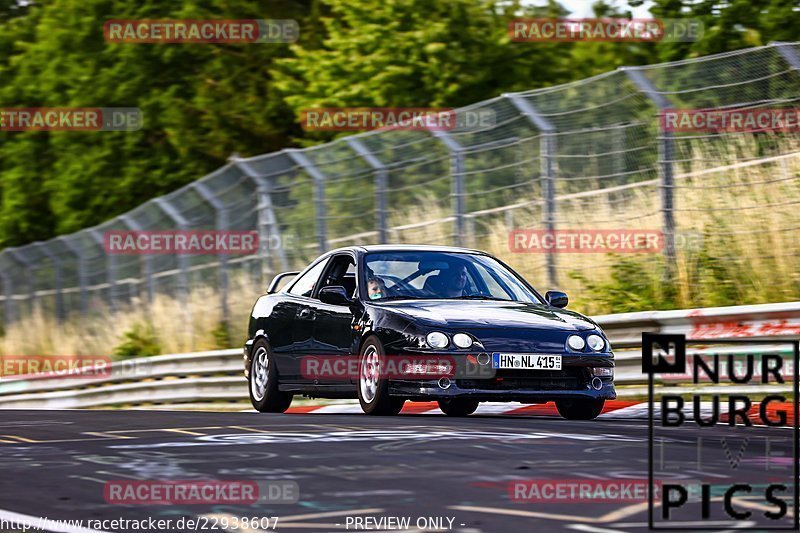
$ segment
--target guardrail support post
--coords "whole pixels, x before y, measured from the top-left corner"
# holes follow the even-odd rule
[[[388,242],[387,217],[388,219],[387,198],[388,176],[387,167],[357,139],[352,137],[346,137],[345,141],[374,171],[375,186],[376,222],[378,233],[378,243],[383,244]]]
[[[316,223],[319,252],[324,253],[327,249],[327,237],[325,195],[325,176],[308,158],[301,150],[293,149],[287,149],[283,151],[297,164],[302,167],[314,179],[315,187]]]
[[[557,131],[554,125],[539,113],[529,101],[520,95],[513,93],[504,94],[511,102],[530,123],[541,132],[540,143],[541,170],[544,201],[544,222],[545,230],[551,234],[555,232],[556,200],[555,202],[557,165],[557,145],[555,136]],[[549,249],[546,255],[548,282],[553,287],[558,286],[555,256]]]
[[[451,157],[451,174],[452,178],[451,187],[452,206],[455,220],[453,241],[455,246],[463,246],[466,238],[464,184],[464,170],[463,147],[448,133],[444,131],[435,129],[429,129],[430,133],[436,138],[442,141],[450,153]]]
[[[666,263],[666,280],[674,280],[677,270],[675,243],[674,198],[674,141],[672,133],[664,130],[659,119],[659,130],[660,134],[659,147],[659,163],[661,187],[662,215],[662,229],[664,236],[664,252]],[[660,112],[671,107],[671,101],[657,90],[650,80],[638,69],[634,67],[625,67],[621,69],[628,77],[656,106]]]

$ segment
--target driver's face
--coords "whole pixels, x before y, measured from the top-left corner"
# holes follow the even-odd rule
[[[462,266],[463,267],[457,267],[450,277],[450,284],[453,289],[458,290],[463,290],[466,285],[467,279],[467,275],[466,268]]]

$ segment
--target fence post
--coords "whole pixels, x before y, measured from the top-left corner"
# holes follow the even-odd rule
[[[659,161],[662,210],[662,231],[664,235],[664,252],[666,264],[666,276],[668,280],[673,280],[677,270],[675,243],[674,199],[674,140],[671,132],[665,131],[659,119]],[[657,90],[650,80],[637,67],[622,67],[621,69],[636,86],[641,91],[655,104],[659,111],[659,115],[666,109],[671,108],[671,101]]]
[[[115,255],[105,251],[103,233],[98,229],[89,229],[87,231],[96,244],[105,252],[106,260],[106,277],[109,288],[109,295],[108,299],[109,303],[109,307],[112,312],[116,310],[116,282],[117,278],[116,257]]]
[[[463,147],[448,133],[444,131],[435,129],[430,129],[431,134],[436,138],[442,141],[450,153],[451,157],[451,175],[453,180],[451,184],[451,190],[452,204],[455,221],[454,233],[454,237],[453,241],[456,246],[463,246],[466,238],[464,189],[464,170]]]
[[[376,222],[378,233],[378,243],[383,244],[388,242],[388,220],[387,198],[388,176],[387,167],[357,139],[352,137],[346,137],[345,141],[374,171],[376,203]]]
[[[47,243],[38,243],[34,245],[50,260],[53,265],[54,273],[55,297],[56,315],[59,321],[63,321],[65,319],[65,315],[63,302],[61,261],[56,254],[49,250]]]
[[[145,289],[146,301],[149,306],[153,303],[154,293],[154,287],[152,261],[152,256],[149,254],[143,254],[140,259],[141,267],[141,271],[145,281]],[[129,215],[122,215],[118,218],[127,226],[129,230],[141,232],[144,231],[143,227]]]
[[[613,164],[612,173],[621,176],[627,169],[625,157],[625,147],[626,131],[624,126],[618,125],[612,129],[612,138]]]
[[[302,167],[314,179],[315,188],[316,222],[319,252],[324,253],[327,249],[327,229],[326,218],[325,195],[325,176],[308,158],[301,150],[295,149],[287,149],[283,151],[297,164]]]
[[[0,278],[2,276],[4,297],[4,325],[10,325],[14,320],[14,307],[13,298],[12,281],[10,275],[5,272],[0,271]]]
[[[515,93],[504,94],[520,112],[525,117],[541,132],[540,145],[541,168],[544,202],[544,225],[548,234],[553,234],[555,230],[556,205],[555,196],[556,188],[557,158],[556,128],[551,122],[541,115],[529,101],[520,95]],[[548,249],[546,256],[548,283],[553,287],[559,286],[556,268],[555,255]]]
[[[77,269],[79,288],[79,298],[81,314],[86,317],[88,310],[88,302],[85,257],[82,248],[76,245],[65,236],[57,237],[57,240],[61,241],[64,245],[78,260],[78,265]]]
[[[192,311],[189,302],[188,261],[186,254],[178,254],[179,278],[178,288],[180,301],[186,313],[187,324],[191,324],[192,320]],[[153,202],[177,225],[180,231],[185,231],[189,228],[189,223],[175,207],[164,197],[154,198]],[[187,327],[190,334],[192,347],[194,346],[194,342],[193,327]]]
[[[465,246],[476,247],[477,245],[476,239],[474,238],[476,231],[476,220],[474,215],[467,215],[465,214],[464,218],[465,230],[465,234],[470,237],[468,241],[465,242]]]
[[[263,176],[258,172],[246,161],[234,154],[229,159],[236,167],[256,185],[259,246],[259,253],[262,281],[262,285],[266,286],[266,281],[275,270],[272,254],[267,254],[271,236],[275,236],[282,243],[278,249],[278,254],[283,272],[289,268],[285,252],[286,245],[280,231],[272,200],[272,191],[274,184],[274,176]]]
[[[33,279],[34,266],[31,261],[24,257],[24,255],[20,252],[18,248],[8,248],[6,250],[11,258],[19,265],[22,266],[27,285],[31,311],[34,310],[36,299],[35,289]]]
[[[224,205],[203,183],[198,181],[192,185],[201,197],[215,210],[216,228],[220,232],[228,229],[228,212]],[[223,318],[223,322],[227,327],[229,323],[228,292],[228,254],[222,251],[218,252],[219,268],[220,300],[221,311]]]
[[[797,43],[779,42],[769,42],[770,46],[774,46],[779,54],[787,61],[794,70],[800,71],[800,54],[792,47],[797,45]]]

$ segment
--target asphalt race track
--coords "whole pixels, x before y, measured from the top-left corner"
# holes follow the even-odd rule
[[[122,411],[0,411],[0,518],[24,515],[54,519],[177,519],[181,517],[279,517],[277,531],[330,531],[351,530],[398,531],[378,521],[381,517],[410,517],[410,530],[417,531],[417,519],[429,517],[427,531],[491,532],[498,531],[647,531],[647,501],[512,501],[508,484],[521,480],[647,480],[648,436],[646,420],[602,420],[575,422],[540,416],[474,416],[462,419],[413,414],[382,418],[353,415]],[[676,478],[700,479],[692,467],[698,459],[697,436],[729,436],[728,453],[708,439],[704,441],[703,464],[718,467],[715,483],[725,485],[737,482],[766,483],[772,480],[791,480],[792,430],[749,427],[750,444],[743,450],[736,429],[725,426],[712,433],[684,426],[668,436],[669,445],[658,451],[670,465],[656,471]],[[209,480],[293,480],[299,488],[299,502],[292,504],[119,505],[107,503],[103,494],[108,480]],[[742,509],[752,509],[755,521],[768,509],[762,497],[736,498]],[[710,525],[724,529],[735,524],[721,513],[721,502],[714,500]],[[699,503],[689,503],[685,523],[699,525]],[[777,435],[786,439],[773,443],[767,454],[758,437]],[[372,519],[360,528],[355,527],[357,517]],[[738,458],[735,470],[727,465]]]

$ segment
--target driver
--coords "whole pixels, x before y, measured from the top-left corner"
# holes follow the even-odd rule
[[[442,271],[440,275],[443,283],[443,297],[447,298],[452,297],[464,296],[467,282],[467,270],[465,264],[457,264],[446,270]]]

